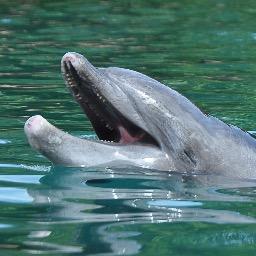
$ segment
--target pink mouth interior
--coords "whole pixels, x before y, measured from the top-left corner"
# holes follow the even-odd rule
[[[136,136],[132,136],[123,126],[118,126],[118,127],[120,134],[120,138],[121,136],[119,143],[125,144],[137,142],[143,137],[143,134],[140,134]]]

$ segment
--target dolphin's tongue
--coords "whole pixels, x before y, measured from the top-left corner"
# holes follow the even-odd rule
[[[144,134],[142,133],[135,136],[133,136],[122,126],[118,126],[118,129],[120,133],[120,139],[119,143],[127,144],[128,143],[133,143],[138,141],[142,138]]]

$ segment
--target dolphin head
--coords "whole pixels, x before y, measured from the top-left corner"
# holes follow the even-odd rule
[[[186,98],[174,90],[147,76],[131,70],[113,67],[107,68],[96,68],[83,56],[77,53],[69,52],[64,55],[61,62],[61,69],[66,84],[79,104],[90,120],[99,140],[95,141],[77,138],[57,129],[40,116],[31,117],[25,124],[25,131],[30,145],[44,155],[54,163],[71,166],[85,166],[117,164],[125,163],[138,166],[162,170],[171,170],[181,172],[188,172],[199,173],[212,171],[216,173],[225,173],[229,175],[248,177],[255,175],[254,169],[256,160],[255,155],[256,142],[250,135],[233,126],[227,125],[218,119],[205,115],[192,103]],[[233,163],[231,174],[230,172],[230,163]]]
[[[119,68],[96,68],[83,56],[77,53],[69,52],[64,55],[61,62],[61,67],[63,76],[66,83],[75,98],[90,120],[94,128],[96,133],[100,139],[110,141],[114,143],[125,144],[137,143],[143,145],[149,145],[157,147],[163,152],[176,167],[176,169],[189,170],[199,168],[202,148],[209,143],[207,131],[207,122],[201,120],[207,120],[206,116],[194,105],[182,95],[147,76],[131,70]],[[207,137],[207,141],[203,142],[205,137]]]
[[[61,67],[64,78],[74,97],[80,105],[90,120],[100,140],[91,140],[78,138],[62,131],[50,123],[40,115],[34,116],[28,119],[24,127],[25,133],[32,148],[38,151],[48,158],[54,164],[70,166],[83,166],[87,167],[96,165],[113,166],[131,165],[162,170],[168,170],[172,168],[171,163],[164,152],[160,150],[157,143],[152,136],[138,126],[132,121],[124,115],[123,101],[125,94],[120,95],[119,100],[116,93],[118,86],[112,85],[112,92],[106,84],[107,82],[113,80],[105,74],[103,69],[98,69],[91,65],[82,55],[75,53],[66,53],[61,62]],[[122,107],[122,111],[119,111],[116,106],[118,99]],[[140,117],[135,110],[133,118]],[[115,94],[112,98],[111,92]],[[128,105],[127,111],[130,109]]]

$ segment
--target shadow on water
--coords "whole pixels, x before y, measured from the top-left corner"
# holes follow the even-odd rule
[[[1,201],[5,198],[9,216],[24,221],[22,225],[31,223],[31,227],[22,228],[22,234],[16,233],[26,237],[21,243],[8,243],[8,234],[1,238],[0,248],[32,253],[62,253],[94,255],[117,255],[121,254],[130,255],[139,253],[143,246],[150,247],[146,238],[148,236],[153,239],[157,230],[160,239],[167,232],[170,236],[170,243],[184,244],[184,230],[180,225],[185,226],[187,231],[197,228],[203,234],[200,239],[196,236],[187,243],[194,248],[204,238],[204,246],[211,247],[213,242],[217,244],[240,246],[238,243],[251,245],[256,242],[255,229],[256,216],[255,187],[255,181],[232,179],[220,176],[206,175],[191,176],[183,174],[161,172],[132,167],[116,168],[89,168],[91,169],[54,167],[42,175],[30,175],[32,187],[23,190],[23,197],[20,189],[16,192],[23,198],[16,200],[12,210],[7,190],[5,196],[0,197]],[[12,184],[12,189],[9,185],[9,194],[15,191],[14,183],[19,182],[19,178],[5,176],[0,177],[0,183]],[[209,228],[216,223],[220,224],[213,232],[209,232]],[[1,211],[0,217],[5,217],[5,211]],[[2,226],[0,230],[4,231],[7,227]],[[228,229],[229,224],[233,226],[232,230]],[[173,232],[177,233],[174,240]],[[156,242],[160,246],[162,242]],[[178,235],[182,235],[179,240]]]

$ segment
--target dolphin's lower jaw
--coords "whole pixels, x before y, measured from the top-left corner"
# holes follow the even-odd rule
[[[124,166],[130,165],[161,170],[168,170],[171,166],[170,162],[164,153],[155,146],[147,146],[128,144],[113,143],[103,142],[95,140],[81,139],[73,136],[60,130],[51,124],[39,114],[28,119],[24,127],[25,134],[31,147],[38,151],[55,164],[59,165],[88,167],[95,166]]]
[[[68,87],[71,91],[74,97],[89,118],[99,139],[111,142],[125,144],[134,143],[158,145],[157,141],[143,129],[138,126],[131,120],[127,119],[118,109],[114,107],[106,96],[105,96],[100,88],[108,86],[110,91],[111,89],[110,81],[108,81],[107,77],[103,75],[101,71],[92,66],[82,55],[75,53],[68,53],[64,55],[61,62],[63,77]],[[113,89],[112,94],[116,93]]]

